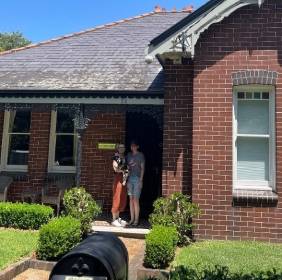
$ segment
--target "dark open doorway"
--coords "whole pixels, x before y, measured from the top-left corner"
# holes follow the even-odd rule
[[[140,146],[140,151],[144,154],[146,161],[146,165],[144,177],[144,185],[140,199],[141,213],[141,217],[146,218],[152,211],[152,206],[155,199],[161,196],[162,190],[161,191],[162,167],[162,151],[163,131],[161,122],[149,114],[138,112],[128,112],[126,118],[126,143],[127,151],[130,151],[130,141],[133,139],[137,140]]]

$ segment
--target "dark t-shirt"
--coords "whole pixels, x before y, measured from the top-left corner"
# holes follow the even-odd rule
[[[145,159],[143,153],[139,152],[135,154],[131,153],[129,153],[126,158],[129,169],[129,176],[134,176],[141,177],[141,169],[142,171],[141,165],[144,164],[145,164]]]

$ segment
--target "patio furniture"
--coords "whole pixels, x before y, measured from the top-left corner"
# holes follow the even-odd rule
[[[8,176],[2,175],[0,177],[0,201],[4,201],[4,203],[7,199],[7,196],[9,187],[13,181],[13,178]]]
[[[72,187],[74,184],[74,177],[72,176],[64,176],[56,179],[52,182],[47,182],[42,189],[42,196],[41,200],[42,204],[44,204],[55,205],[57,210],[57,216],[59,215],[60,209],[61,200],[62,200],[65,190]],[[59,191],[57,195],[49,194],[48,192],[50,185],[55,186]]]

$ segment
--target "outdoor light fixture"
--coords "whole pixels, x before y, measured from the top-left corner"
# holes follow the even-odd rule
[[[153,61],[153,56],[150,55],[146,55],[145,60],[145,61],[147,64],[151,64]]]

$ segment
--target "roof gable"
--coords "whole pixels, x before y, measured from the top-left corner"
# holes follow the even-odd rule
[[[210,25],[221,21],[240,8],[248,5],[252,5],[256,4],[260,6],[265,0],[210,0],[194,12],[183,19],[152,40],[147,48],[146,53],[149,56],[157,56],[161,59],[169,54],[170,57],[179,58],[183,55],[194,58],[196,44],[202,32],[209,28]]]

